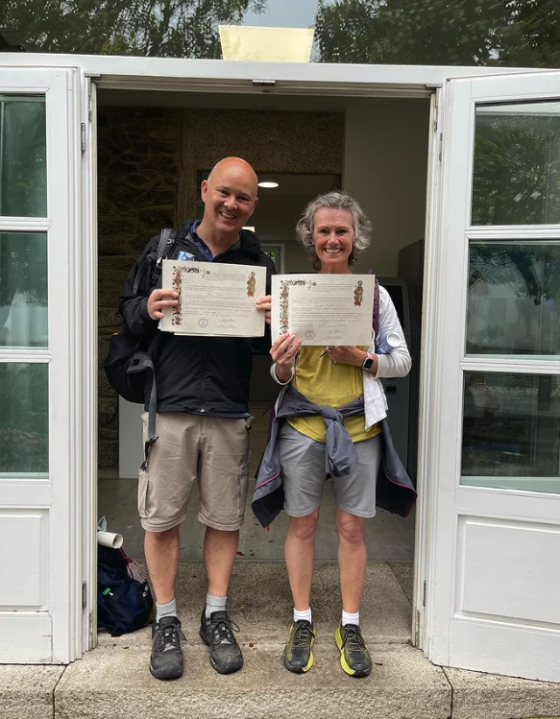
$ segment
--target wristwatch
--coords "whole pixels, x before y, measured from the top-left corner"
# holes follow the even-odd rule
[[[369,371],[372,366],[374,362],[374,358],[372,357],[368,354],[365,359],[362,365],[362,369],[367,370]]]

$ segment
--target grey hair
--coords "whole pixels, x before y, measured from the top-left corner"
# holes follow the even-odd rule
[[[339,191],[332,191],[318,196],[307,205],[296,227],[297,238],[307,251],[312,261],[314,269],[320,269],[320,262],[314,249],[313,236],[315,216],[319,210],[325,208],[337,210],[348,210],[352,214],[354,234],[353,248],[349,258],[349,264],[354,264],[359,256],[370,244],[371,223],[357,202],[345,192]]]

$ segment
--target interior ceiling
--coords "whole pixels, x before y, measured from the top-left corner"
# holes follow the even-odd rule
[[[422,103],[428,108],[430,99],[420,98],[392,98],[288,95],[275,94],[237,93],[182,92],[146,90],[116,90],[99,88],[97,94],[98,106],[124,106],[214,109],[230,109],[272,111],[276,110],[284,111],[342,112],[351,107],[372,107],[379,102],[410,103]]]

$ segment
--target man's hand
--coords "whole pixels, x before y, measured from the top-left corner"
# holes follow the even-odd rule
[[[166,288],[164,289],[154,289],[148,298],[147,309],[150,317],[154,320],[162,319],[164,316],[162,309],[174,306],[178,304],[178,294],[170,288]]]
[[[276,364],[276,376],[282,382],[286,382],[291,378],[294,361],[303,339],[296,339],[294,334],[283,334],[274,342],[270,351],[273,360]]]
[[[356,346],[334,346],[332,347],[326,347],[326,350],[330,355],[333,361],[345,364],[356,366],[361,368],[367,356],[367,353]]]
[[[271,296],[270,295],[262,297],[257,299],[257,310],[261,311],[265,311],[265,320],[268,325],[272,324],[271,323]]]

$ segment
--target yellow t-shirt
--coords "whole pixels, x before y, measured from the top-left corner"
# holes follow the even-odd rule
[[[304,346],[300,350],[292,385],[308,399],[317,405],[339,407],[363,395],[362,369],[351,365],[340,363],[334,364],[329,353],[320,356],[326,348],[319,346]],[[326,427],[322,415],[307,417],[296,417],[288,420],[289,424],[303,434],[317,441],[325,442]],[[376,436],[380,431],[378,424],[371,427],[369,431],[365,431],[365,417],[361,415],[344,419],[344,424],[354,443]]]

